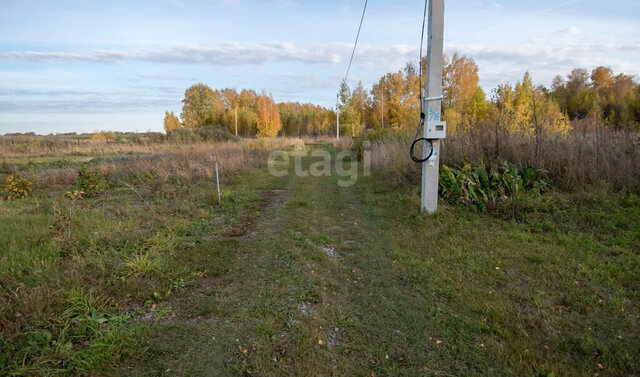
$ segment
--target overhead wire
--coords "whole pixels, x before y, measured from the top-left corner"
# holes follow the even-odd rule
[[[419,135],[424,126],[424,109],[422,109],[423,103],[423,89],[422,85],[423,81],[423,56],[424,34],[426,23],[428,3],[429,0],[425,0],[422,26],[421,33],[419,64],[419,98],[421,110],[421,114],[417,131],[410,149],[410,156],[413,161],[417,163],[423,163],[429,160],[433,153],[433,143],[431,140],[424,138],[418,138]],[[420,158],[416,157],[414,152],[416,145],[420,142],[427,142],[430,146],[430,151],[426,158]]]
[[[502,28],[504,26],[516,23],[534,17],[538,17],[543,14],[560,8],[575,4],[585,0],[570,0],[550,7],[535,11],[528,12],[524,15],[519,17],[515,17],[510,19],[503,22],[493,22],[492,25],[486,28],[478,30],[472,33],[463,34],[455,35],[447,39],[453,43],[454,42],[464,38],[465,43],[467,43],[474,37],[483,33],[494,30]],[[498,21],[496,20],[488,20],[491,21]]]
[[[353,61],[358,42],[362,27],[367,7],[368,1],[369,0],[365,0],[365,2],[360,22],[353,49],[352,52],[347,70],[345,75],[344,82],[346,83],[349,74]]]

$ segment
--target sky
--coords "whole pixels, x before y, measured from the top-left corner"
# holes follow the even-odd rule
[[[127,0],[0,0],[0,134],[14,132],[59,133],[104,130],[131,131],[161,131],[165,110],[179,114],[185,89],[201,81],[213,88],[244,88],[271,93],[276,101],[298,101],[333,107],[339,83],[345,74],[365,1],[307,0]],[[458,0],[446,2],[445,52],[470,55],[479,65],[480,84],[488,93],[500,83],[519,81],[528,70],[536,83],[548,86],[556,75],[567,75],[573,68],[582,67],[590,70],[601,65],[632,75],[640,75],[640,0]],[[424,0],[369,0],[360,39],[348,81],[353,87],[359,80],[368,88],[387,72],[399,70],[409,61],[418,62]]]

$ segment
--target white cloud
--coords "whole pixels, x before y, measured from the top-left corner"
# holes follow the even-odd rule
[[[267,42],[262,44],[226,43],[214,46],[180,46],[164,49],[132,50],[111,50],[97,49],[81,52],[51,51],[18,51],[0,52],[0,60],[18,60],[32,62],[54,62],[58,61],[106,63],[111,64],[132,61],[144,61],[157,63],[204,64],[221,66],[252,65],[259,65],[272,62],[293,62],[323,64],[336,64],[348,58],[353,45],[346,43],[329,43],[312,45],[307,48],[300,48],[289,42]],[[403,45],[389,45],[383,46],[363,45],[358,47],[356,58],[367,64],[400,60],[405,61],[417,52],[416,48]]]
[[[551,45],[542,43],[538,44],[470,45],[449,45],[447,49],[452,52],[454,51],[474,57],[480,68],[480,76],[483,81],[493,87],[497,82],[512,81],[520,79],[525,71],[530,71],[533,75],[537,82],[549,83],[556,74],[564,75],[574,68],[580,67],[591,68],[601,65],[610,66],[616,71],[634,75],[639,73],[636,66],[636,71],[629,71],[630,66],[629,62],[636,59],[640,56],[640,43],[611,44],[599,43],[580,43]],[[635,56],[633,60],[628,57]]]
[[[261,64],[280,61],[296,61],[306,63],[334,63],[340,61],[340,55],[323,46],[319,49],[298,49],[290,42],[268,42],[263,44],[226,43],[215,46],[179,46],[165,49],[145,50],[108,50],[98,49],[82,52],[71,52],[55,51],[51,52],[31,51],[13,51],[0,53],[0,59],[32,61],[33,62],[68,61],[106,63],[121,63],[129,61],[142,61],[162,63],[207,64],[223,66],[230,66],[242,64]]]

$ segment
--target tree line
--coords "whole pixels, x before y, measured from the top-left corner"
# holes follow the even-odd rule
[[[444,58],[443,89],[443,117],[448,123],[449,133],[464,133],[478,127],[490,125],[509,133],[560,135],[568,133],[572,128],[572,123],[605,125],[617,129],[640,129],[640,86],[634,77],[623,74],[616,74],[608,67],[599,67],[590,72],[584,69],[575,69],[564,78],[557,75],[550,88],[535,85],[528,71],[516,84],[505,83],[492,90],[489,96],[479,87],[479,68],[472,57],[456,54]],[[301,136],[331,135],[335,132],[336,114],[334,110],[320,106],[295,102],[283,102],[276,104],[270,94],[245,89],[239,92],[234,89],[213,90],[205,84],[197,84],[186,89],[180,118],[166,111],[164,124],[166,132],[176,128],[199,128],[207,126],[221,126],[234,133],[237,124],[237,134],[246,137]],[[366,130],[398,129],[403,130],[416,129],[420,119],[420,68],[414,63],[409,62],[399,71],[387,73],[367,91],[360,82],[352,88],[342,81],[338,95],[341,133],[355,136]],[[425,79],[426,58],[421,65]]]
[[[252,90],[245,89],[239,92],[234,89],[213,90],[205,84],[199,83],[188,88],[182,101],[183,107],[179,118],[172,112],[165,112],[164,127],[167,132],[179,128],[187,128],[196,129],[211,126],[221,126],[233,133],[237,131],[238,135],[248,137],[273,137],[279,135],[286,136],[323,135],[328,133],[328,128],[333,124],[330,120],[335,119],[335,112],[317,105],[286,102],[276,104],[271,95],[264,92],[260,94]]]

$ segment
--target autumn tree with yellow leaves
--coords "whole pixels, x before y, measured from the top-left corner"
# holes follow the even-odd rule
[[[165,111],[165,115],[163,125],[164,123],[164,129],[167,133],[173,129],[177,129],[182,127],[182,125],[179,120],[174,114],[175,113],[171,112]]]
[[[261,96],[258,97],[257,104],[256,118],[257,130],[257,137],[275,137],[282,128],[279,109],[273,100],[272,96],[263,92]]]

